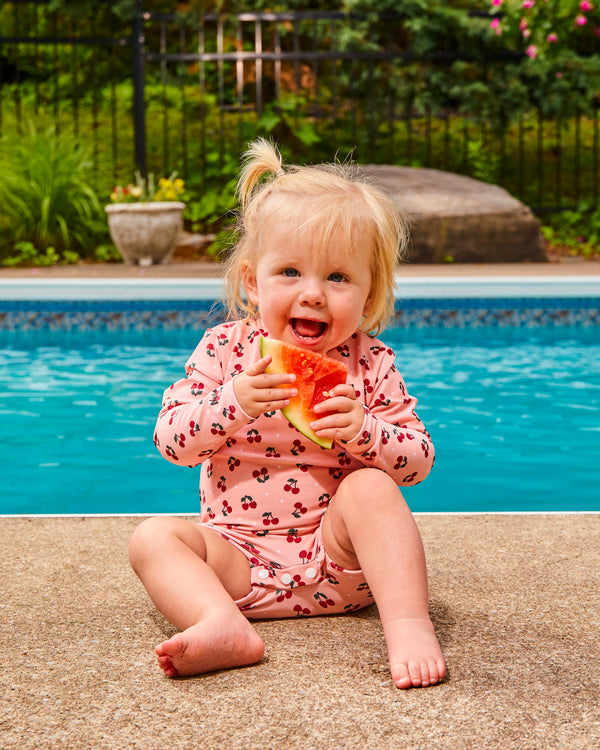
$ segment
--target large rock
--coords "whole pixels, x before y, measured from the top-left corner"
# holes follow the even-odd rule
[[[464,176],[431,169],[374,165],[367,165],[363,168],[370,180],[388,192],[411,223],[411,239],[407,258],[414,263],[431,263],[448,261],[485,263],[492,262],[545,261],[544,243],[539,223],[529,208],[511,196],[502,188]]]

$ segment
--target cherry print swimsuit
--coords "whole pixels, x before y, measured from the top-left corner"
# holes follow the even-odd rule
[[[427,476],[435,459],[430,437],[415,412],[416,400],[409,396],[395,364],[395,354],[387,346],[359,331],[327,355],[349,365],[348,382],[352,382],[365,409],[364,423],[354,441],[334,444],[332,449],[322,448],[298,432],[278,410],[252,418],[241,409],[233,391],[233,378],[260,358],[260,337],[268,335],[260,326],[260,321],[235,321],[208,330],[186,364],[186,376],[165,391],[154,440],[163,457],[186,467],[202,464],[200,480],[201,524],[220,534],[247,556],[251,567],[252,592],[236,603],[248,618],[287,617],[345,612],[366,606],[374,601],[361,571],[344,570],[328,557],[321,540],[321,520],[341,480],[357,468],[372,467],[385,471],[401,486],[416,484]]]

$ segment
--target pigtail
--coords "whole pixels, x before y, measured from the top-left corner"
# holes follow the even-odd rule
[[[261,177],[269,173],[277,176],[283,173],[281,155],[274,145],[263,138],[259,138],[251,144],[243,156],[244,161],[237,187],[237,191],[241,205],[245,207]]]

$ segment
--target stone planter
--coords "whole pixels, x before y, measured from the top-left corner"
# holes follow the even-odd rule
[[[168,201],[164,202],[119,203],[105,206],[109,229],[112,239],[126,263],[137,263],[142,266],[168,262],[183,228],[183,219],[182,214],[185,207],[184,202]]]

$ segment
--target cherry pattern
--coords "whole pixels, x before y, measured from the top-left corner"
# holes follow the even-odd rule
[[[289,543],[301,543],[302,539],[298,534],[298,530],[294,528],[290,528],[287,535],[286,540]]]
[[[293,609],[296,614],[297,617],[306,617],[311,615],[311,610],[306,607],[304,607],[300,604],[296,604]]]
[[[306,446],[302,445],[301,440],[295,439],[290,449],[290,453],[295,456],[299,455],[306,450]],[[292,426],[294,425],[289,425]]]
[[[328,596],[328,594],[318,591],[314,595],[314,597],[320,607],[324,608],[331,607],[335,605],[335,601]]]
[[[283,487],[284,491],[289,492],[294,495],[299,493],[300,489],[298,486],[298,481],[294,478],[289,478]]]
[[[349,378],[364,409],[364,423],[354,440],[334,443],[333,450],[323,449],[296,430],[279,412],[272,411],[251,419],[238,404],[233,387],[235,378],[260,357],[260,337],[269,334],[253,321],[235,321],[209,329],[186,364],[186,376],[166,389],[154,439],[160,453],[171,462],[189,466],[202,465],[200,483],[201,523],[206,523],[245,550],[252,566],[269,569],[268,579],[258,579],[258,586],[270,587],[283,616],[299,617],[358,609],[371,601],[368,587],[360,575],[354,587],[355,597],[340,596],[335,565],[313,581],[291,569],[320,569],[320,552],[314,535],[339,484],[349,473],[363,467],[375,467],[391,475],[399,485],[413,485],[426,477],[435,458],[429,434],[415,413],[416,400],[408,394],[391,348],[359,331],[328,355],[349,365]],[[284,583],[272,571],[290,568],[292,582]],[[370,499],[365,498],[365,513]]]
[[[296,502],[294,505],[294,509],[291,514],[296,518],[299,519],[308,512],[308,508],[304,506],[302,502]]]

